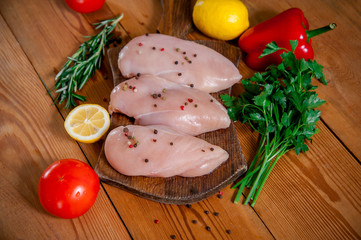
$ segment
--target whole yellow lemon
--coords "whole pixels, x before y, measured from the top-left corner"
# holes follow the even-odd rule
[[[229,40],[233,39],[237,37],[249,27],[248,11],[245,5],[239,0],[197,0],[193,10],[193,21],[195,25],[201,32],[210,37],[222,40]]]

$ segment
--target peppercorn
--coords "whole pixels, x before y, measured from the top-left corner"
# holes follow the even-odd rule
[[[209,231],[212,229],[208,226],[206,226],[206,230]]]

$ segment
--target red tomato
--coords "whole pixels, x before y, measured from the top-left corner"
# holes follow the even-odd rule
[[[64,160],[59,160],[50,165],[43,173],[40,179],[38,192],[40,201],[45,210],[54,215],[63,218],[75,218],[81,216],[91,208],[95,201],[100,187],[99,178],[92,168],[86,164],[78,160],[72,159],[62,159]]]
[[[78,12],[83,13],[88,13],[96,11],[100,9],[104,4],[105,0],[65,0],[65,1],[70,8]]]

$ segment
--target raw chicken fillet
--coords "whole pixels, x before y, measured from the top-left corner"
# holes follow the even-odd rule
[[[144,126],[130,125],[125,127],[121,126],[112,130],[106,139],[104,148],[106,157],[111,166],[117,171],[125,175],[132,176],[167,177],[177,176],[194,177],[208,174],[228,159],[229,156],[227,152],[221,148],[198,138],[178,132],[164,126]]]
[[[121,83],[115,87],[111,93],[109,109],[109,113],[119,112],[135,118],[135,123],[141,125],[163,125],[191,135],[198,135],[205,132],[228,128],[231,122],[226,109],[214,98],[209,94],[193,88],[183,86],[152,75],[141,75]]]
[[[142,74],[152,74],[183,85],[194,86],[194,88],[210,93],[219,91],[230,87],[242,78],[238,70],[230,60],[212,49],[200,44],[166,35],[158,34],[146,34],[133,39],[119,52],[118,66],[123,76],[129,78],[135,76],[139,73]]]

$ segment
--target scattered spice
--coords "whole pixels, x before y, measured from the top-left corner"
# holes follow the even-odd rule
[[[157,94],[152,94],[152,96],[155,100],[158,96]]]
[[[188,102],[185,102],[184,105],[188,105]]]
[[[209,211],[207,210],[204,211],[205,214],[209,214]]]
[[[172,238],[170,239],[176,239],[176,236],[174,235],[169,236]]]
[[[203,149],[200,151],[205,152],[205,150]]]
[[[130,89],[134,88],[130,85],[129,88]]]
[[[108,79],[108,76],[106,75],[103,76],[104,79]]]
[[[198,106],[198,104],[195,104],[194,107],[197,108]]]
[[[210,102],[214,102],[213,98],[212,100],[211,98]]]
[[[183,105],[179,107],[181,108],[179,109],[184,110],[184,106]]]
[[[192,55],[195,57],[197,57],[197,54]]]
[[[159,222],[159,220],[157,219],[153,221],[155,222],[153,223],[158,224]]]
[[[126,126],[123,130],[123,132],[128,132],[129,130]]]
[[[215,217],[216,216],[219,216],[219,212],[214,212]]]
[[[184,56],[186,53],[187,52],[183,52]]]
[[[186,204],[187,209],[188,208],[192,208],[192,205],[190,204]]]
[[[195,224],[197,223],[197,220],[192,220],[192,223]]]
[[[157,139],[154,139],[151,141],[156,142],[157,142]]]
[[[136,75],[137,77],[141,77],[139,76],[142,74],[138,73]]]
[[[166,100],[166,98],[164,97],[160,98],[163,100]]]
[[[143,160],[147,163],[149,162],[149,159],[147,159]]]
[[[149,36],[149,33],[144,34],[147,36]]]
[[[214,148],[212,147],[209,149],[212,151],[214,151]]]
[[[190,60],[187,62],[190,64],[193,62]]]
[[[184,58],[187,62],[189,60],[187,56]]]
[[[227,234],[231,234],[231,230],[227,229],[226,232]]]
[[[157,134],[158,132],[158,130],[154,129],[154,134]]]
[[[136,142],[133,146],[135,149],[137,147],[137,143]]]
[[[208,226],[206,226],[206,230],[209,231],[212,229]]]
[[[128,86],[129,85],[125,84],[122,86],[122,90],[125,91],[127,90]]]
[[[126,143],[129,145],[131,145],[131,142],[129,141]]]
[[[193,101],[193,99],[189,98],[187,99],[191,104]]]
[[[123,134],[127,137],[128,137],[128,133]]]
[[[219,194],[216,196],[220,199],[222,199],[224,197],[220,194]]]
[[[178,61],[173,62],[177,65],[178,63]]]
[[[155,107],[157,107],[157,104],[152,105]]]
[[[165,88],[161,91],[164,93],[166,93],[166,89]]]
[[[193,88],[194,86],[194,84],[190,84],[190,87]]]
[[[170,142],[170,145],[173,146],[173,142]]]
[[[138,46],[143,46],[143,44],[142,43],[138,43]]]
[[[178,76],[181,76],[182,74],[183,73],[178,73]]]
[[[223,191],[220,191],[219,194],[222,195],[223,195]]]
[[[128,136],[127,134],[128,138],[128,139],[132,139],[132,136]]]
[[[156,95],[160,98],[161,96],[161,94]]]
[[[178,48],[176,48],[176,51],[179,52],[181,50]]]
[[[130,143],[129,148],[133,148],[133,144],[132,146]]]
[[[152,49],[155,50],[156,50],[156,47],[153,46]]]
[[[133,87],[133,92],[137,92],[137,91],[136,87]]]
[[[164,51],[166,49],[162,48],[161,47],[160,51]]]

